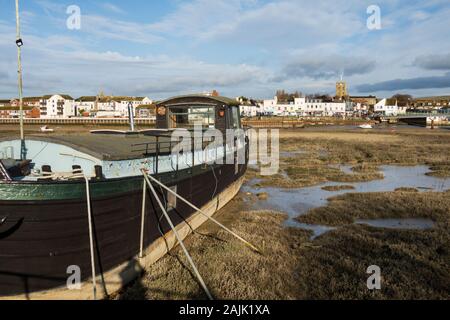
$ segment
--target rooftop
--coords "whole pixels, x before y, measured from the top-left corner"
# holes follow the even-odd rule
[[[54,94],[50,95],[45,95],[41,98],[46,100],[49,99],[55,95],[58,95],[67,100],[74,100],[70,95],[64,94]]]
[[[20,109],[20,107],[18,106],[4,105],[6,106],[0,106],[0,111],[10,110],[11,111],[15,111]],[[33,107],[29,106],[23,106],[23,110],[28,111],[33,109]]]
[[[438,96],[422,97],[415,98],[412,100],[416,101],[425,100],[450,100],[450,95],[446,95],[444,96]]]
[[[212,100],[212,102],[217,102],[225,104],[229,106],[239,106],[239,102],[237,100],[221,96],[210,96],[204,95],[194,94],[192,95],[185,95],[173,97],[162,101],[158,103],[158,105],[162,105],[170,103],[174,103],[178,100],[203,100],[205,101]]]
[[[145,97],[138,97],[118,96],[83,96],[76,99],[76,101],[83,102],[94,102],[98,100],[98,102],[102,103],[114,101],[118,102],[121,101],[141,101],[145,99]]]

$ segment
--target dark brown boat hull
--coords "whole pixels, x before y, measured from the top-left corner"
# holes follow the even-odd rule
[[[88,221],[86,200],[47,201],[0,201],[0,218],[7,217],[5,223],[0,226],[0,299],[10,297],[19,298],[87,298],[83,290],[71,293],[66,287],[67,280],[70,275],[67,271],[69,266],[79,266],[81,270],[81,279],[86,282],[91,276],[91,258],[89,244]],[[104,285],[103,297],[135,277],[136,265],[144,264],[136,260],[139,252],[142,211],[142,187],[135,190],[92,200],[92,205],[96,271],[98,275],[117,279],[118,285]],[[201,168],[199,174],[178,179],[174,177],[169,186],[176,185],[178,193],[199,207],[203,207],[208,204],[208,210],[212,212],[221,207],[238,191],[246,166],[241,164],[237,174],[234,165],[223,165],[213,170],[209,167]],[[160,248],[164,241],[163,234],[166,240],[171,231],[154,198],[147,192],[146,211],[144,229],[144,248],[148,248],[146,253],[149,257],[145,263],[156,261],[171,245]],[[171,219],[178,228],[186,227],[186,221],[198,223],[195,212],[181,201],[177,201],[176,209],[169,211]],[[166,196],[165,192],[156,187],[161,196]],[[56,295],[50,293],[56,288],[60,288]],[[47,292],[51,294],[38,294]]]

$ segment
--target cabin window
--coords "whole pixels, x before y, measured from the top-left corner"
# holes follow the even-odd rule
[[[204,127],[210,128],[215,126],[215,108],[212,106],[208,107],[202,106],[189,106],[191,107],[178,108],[174,107],[169,109],[169,128],[182,128],[189,129],[193,128],[195,124],[200,124]]]
[[[230,110],[230,129],[239,129],[240,127],[239,111],[238,107],[231,107]]]

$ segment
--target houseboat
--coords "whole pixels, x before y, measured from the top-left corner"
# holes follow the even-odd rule
[[[182,239],[205,222],[237,194],[242,184],[248,161],[248,139],[241,127],[239,107],[236,101],[223,97],[213,97],[201,95],[189,95],[169,99],[156,104],[156,128],[151,130],[123,132],[106,130],[77,135],[51,134],[37,134],[22,140],[17,137],[0,138],[0,299],[87,299],[108,297],[136,278],[144,268],[162,257],[178,243],[176,235]],[[193,137],[195,125],[202,132],[215,127],[224,135],[223,142],[208,149],[206,139],[192,145],[190,152],[173,152],[176,141],[173,133],[180,131]],[[152,189],[159,199],[146,188],[145,174],[162,184],[154,184]],[[225,137],[228,130],[237,133],[231,144]],[[179,195],[201,210],[196,210],[174,194]],[[241,150],[245,153],[244,161],[236,161]],[[79,286],[74,285],[78,273],[81,281]],[[168,214],[175,230],[163,214]],[[92,281],[99,289],[92,291]],[[158,205],[158,199],[164,204],[164,208]],[[230,164],[226,158],[235,159]],[[171,192],[160,185],[168,186]]]

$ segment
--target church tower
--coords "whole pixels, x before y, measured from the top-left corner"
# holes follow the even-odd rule
[[[342,73],[340,81],[337,81],[336,84],[336,98],[341,99],[339,100],[344,100],[348,95],[346,82],[343,79],[343,75]]]

